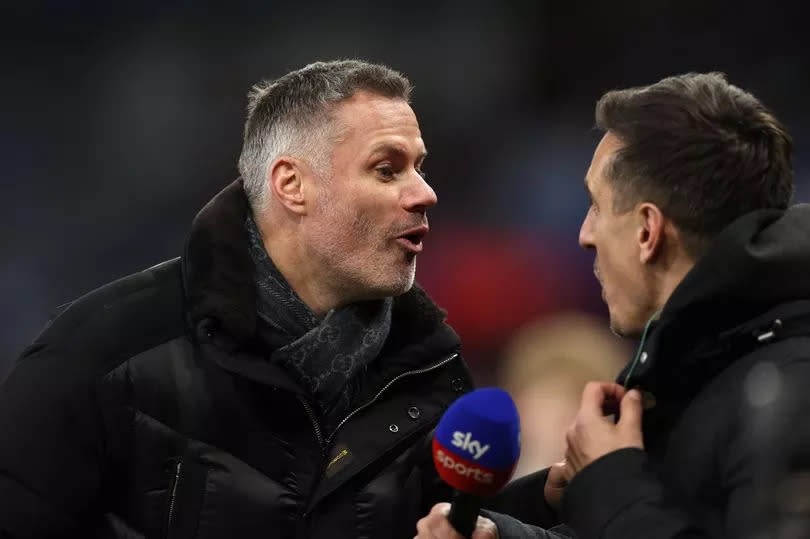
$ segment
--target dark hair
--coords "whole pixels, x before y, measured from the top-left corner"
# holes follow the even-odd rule
[[[641,201],[653,202],[684,233],[687,250],[696,257],[720,230],[742,214],[761,208],[787,208],[793,195],[792,138],[773,114],[752,95],[728,83],[722,73],[689,73],[664,79],[650,86],[611,91],[602,96],[596,107],[596,124],[599,129],[613,134],[623,143],[610,165],[608,174],[615,193],[614,211],[624,213]]]
[[[243,148],[239,160],[239,168],[248,198],[254,207],[261,206],[264,198],[266,168],[271,160],[284,153],[290,153],[306,160],[324,175],[329,149],[326,145],[336,135],[330,113],[334,105],[353,96],[357,91],[364,90],[389,98],[409,101],[412,87],[407,78],[386,66],[358,60],[338,60],[326,62],[316,62],[272,80],[263,81],[255,85],[248,95],[247,118],[245,123]]]

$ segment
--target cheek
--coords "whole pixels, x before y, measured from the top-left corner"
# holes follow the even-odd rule
[[[363,234],[367,237],[357,237],[358,241],[363,241],[369,243],[376,243],[380,241],[381,237],[386,235],[390,230],[393,225],[390,211],[387,211],[387,207],[383,201],[378,198],[366,197],[363,198],[359,197],[352,203],[351,210],[352,217],[350,225],[356,234]]]
[[[355,229],[362,220],[363,222],[364,208],[357,201],[357,197],[351,192],[334,194],[321,200],[319,208],[325,227],[330,228],[332,233],[337,234],[346,233],[347,229]]]
[[[609,290],[612,300],[618,300],[629,295],[633,288],[638,285],[637,278],[637,269],[634,263],[634,255],[624,242],[616,241],[620,238],[616,238],[599,253],[599,270],[605,287]]]
[[[351,229],[356,242],[366,244],[371,244],[375,243],[379,235],[377,221],[372,211],[365,211],[360,207],[353,215],[351,221],[347,224]]]
[[[396,229],[396,201],[392,193],[377,186],[367,188],[358,186],[351,189],[344,190],[339,193],[333,193],[329,205],[321,209],[326,215],[326,226],[332,228],[331,234],[343,237],[356,248],[363,249],[380,250],[386,244],[391,232]]]
[[[621,246],[616,246],[617,248],[612,251],[609,261],[609,267],[607,270],[612,281],[614,281],[614,286],[618,286],[625,289],[628,284],[633,283],[634,269],[632,261],[632,254],[620,249]]]

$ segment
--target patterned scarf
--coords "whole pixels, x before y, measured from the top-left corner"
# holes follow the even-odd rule
[[[281,345],[271,353],[270,361],[277,362],[295,377],[304,389],[308,390],[324,416],[332,417],[345,413],[353,403],[357,384],[352,383],[364,368],[376,358],[383,347],[391,327],[392,298],[359,302],[331,310],[320,320],[299,297],[273,263],[264,247],[261,234],[253,218],[250,214],[245,222],[250,244],[250,253],[256,269],[257,313],[273,330]]]

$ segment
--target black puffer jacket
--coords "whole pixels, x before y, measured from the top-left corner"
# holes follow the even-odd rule
[[[674,292],[641,344],[636,357],[619,376],[619,382],[646,392],[648,406],[643,415],[644,450],[628,449],[613,452],[590,464],[575,477],[564,495],[562,520],[581,538],[632,539],[783,537],[810,537],[810,342],[810,205],[798,205],[786,211],[768,210],[745,215],[727,227]],[[516,481],[491,507],[547,528],[557,523],[556,515],[541,502],[545,472]],[[544,530],[527,528],[508,518],[494,514],[504,537],[551,537]]]
[[[416,521],[436,502],[449,494],[436,478],[429,449],[430,432],[447,406],[471,385],[456,335],[444,322],[443,314],[418,287],[394,300],[391,332],[380,357],[368,369],[357,408],[331,433],[321,428],[305,393],[280,369],[266,361],[266,340],[257,339],[253,271],[243,224],[248,208],[240,182],[233,183],[208,204],[195,220],[184,256],[104,286],[67,306],[26,351],[0,392],[0,537],[172,537],[227,538],[276,537],[413,537]]]

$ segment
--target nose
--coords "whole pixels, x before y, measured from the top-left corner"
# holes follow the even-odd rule
[[[409,187],[403,198],[403,204],[406,210],[412,212],[420,212],[424,213],[428,208],[434,206],[438,201],[436,193],[433,189],[427,182],[424,177],[414,170],[413,172],[414,180]]]
[[[579,231],[578,243],[584,249],[589,249],[594,247],[592,229],[591,214],[591,210],[589,209],[583,221]]]

